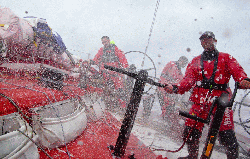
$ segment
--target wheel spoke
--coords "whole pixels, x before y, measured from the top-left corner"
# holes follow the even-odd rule
[[[154,71],[152,75],[152,72],[148,74],[151,74],[152,76],[149,75],[148,77],[151,78],[156,79],[156,69],[155,65],[153,61],[146,53],[139,51],[128,51],[130,52],[126,52],[125,55],[127,56],[129,55],[127,54],[132,54],[134,60],[134,57],[138,57],[134,55],[136,54],[140,54],[147,58],[147,62],[149,60],[151,63],[150,68],[146,68],[146,69],[141,68],[142,69],[148,71]],[[144,93],[145,94],[149,93],[149,92],[153,87],[153,85],[147,86],[149,85],[146,85]],[[136,67],[137,73],[138,71],[139,70],[140,70],[140,65],[137,69]],[[129,59],[128,57],[126,58]],[[141,59],[143,59],[142,57]]]
[[[250,126],[246,125],[246,124],[250,123],[250,118],[246,119],[245,120],[246,115],[247,114],[245,114],[250,107],[250,104],[248,104],[249,102],[248,103],[249,99],[249,95],[250,91],[246,93],[239,104],[238,113],[239,118],[239,122],[238,124],[242,126],[246,132],[250,135]]]

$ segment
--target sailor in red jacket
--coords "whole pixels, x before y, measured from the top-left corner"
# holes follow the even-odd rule
[[[95,56],[93,60],[97,65],[99,65],[101,71],[105,82],[107,87],[114,87],[114,90],[110,90],[113,92],[105,92],[108,93],[115,94],[116,96],[116,101],[114,101],[115,103],[118,99],[119,103],[116,104],[119,104],[121,108],[125,108],[126,106],[126,96],[124,93],[124,75],[116,72],[105,69],[104,66],[105,64],[111,66],[113,66],[119,68],[128,68],[128,63],[124,53],[114,44],[111,44],[108,36],[103,36],[101,39],[102,43],[105,47],[100,48],[98,52]]]
[[[171,61],[167,63],[162,72],[160,78],[160,83],[169,83],[174,84],[180,82],[181,79],[182,81],[183,75],[181,71],[181,68],[183,68],[187,65],[188,61],[188,60],[185,56],[181,56],[178,60],[179,61]],[[163,87],[158,87],[158,96],[162,111],[162,117],[167,119],[170,116],[166,114],[167,112],[175,106],[175,105],[176,99],[177,101],[176,95],[171,94],[167,94]],[[172,111],[171,112],[172,114]]]
[[[201,118],[206,119],[214,98],[221,96],[222,93],[231,93],[230,89],[228,85],[231,75],[234,79],[234,80],[240,83],[240,88],[249,89],[250,87],[250,81],[240,64],[235,60],[237,59],[226,53],[220,52],[219,53],[215,47],[216,41],[215,36],[212,32],[208,31],[202,34],[200,38],[201,44],[205,51],[200,55],[196,57],[188,64],[184,78],[176,85],[168,84],[164,89],[169,93],[175,93],[182,94],[191,89],[195,85],[192,93],[190,99],[193,103],[189,113],[194,114]],[[238,158],[238,145],[234,130],[233,113],[232,109],[226,109],[221,126],[219,132],[219,139],[222,144],[226,147],[227,158],[234,159]],[[190,119],[186,119],[185,125],[186,125],[183,136],[186,138],[190,130],[193,130],[190,135],[187,141],[188,150],[189,154],[187,157],[181,157],[178,159],[196,159],[198,156],[199,143],[199,139],[201,135],[204,124],[199,122],[196,125],[196,121]]]

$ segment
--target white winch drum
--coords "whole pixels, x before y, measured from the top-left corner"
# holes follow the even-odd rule
[[[44,147],[50,148],[54,148],[62,146],[72,141],[77,137],[82,134],[82,133],[86,127],[87,123],[87,117],[85,112],[85,108],[81,105],[77,99],[69,99],[41,107],[33,108],[31,109],[33,122],[33,127],[39,137],[38,140],[40,144]]]
[[[28,135],[32,140],[31,142],[31,140],[27,138],[26,142],[21,143],[19,147],[21,148],[18,148],[13,151],[8,155],[3,159],[31,159],[29,158],[35,159],[39,159],[40,157],[37,146],[36,145],[34,142],[37,142],[38,136],[39,135],[35,135],[34,137],[34,133],[30,132],[33,130],[29,129],[31,130]]]
[[[30,140],[29,140],[27,144],[23,147],[22,148],[22,149],[17,152],[12,156],[10,157],[7,158],[9,159],[32,159],[30,158],[35,159],[39,159],[40,157],[36,144]],[[38,136],[36,135],[32,137],[33,141],[37,142]]]
[[[12,113],[12,114],[1,116],[0,117],[0,124],[1,128],[0,139],[0,158],[3,158],[7,156],[11,156],[15,153],[21,149],[26,145],[29,140],[26,136],[19,132],[19,131],[23,131],[22,132],[30,137],[32,137],[33,131],[32,133],[32,129],[24,119],[17,113]]]

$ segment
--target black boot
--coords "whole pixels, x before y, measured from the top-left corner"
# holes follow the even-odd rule
[[[219,134],[219,140],[222,145],[226,147],[226,151],[227,159],[237,159],[239,154],[238,151],[239,147],[238,144],[235,134],[236,133],[232,130],[228,130],[224,131],[220,131]]]
[[[188,151],[189,155],[185,157],[180,157],[177,159],[196,159],[198,158],[199,146],[199,140],[192,140],[191,142],[187,142]]]
[[[184,138],[184,141],[190,132],[189,139],[188,137],[186,144],[187,142],[187,146],[189,155],[185,157],[180,157],[177,159],[196,159],[198,158],[199,148],[199,139],[201,136],[201,132],[199,130],[195,129],[190,133],[191,127],[186,127],[183,134],[183,140]]]

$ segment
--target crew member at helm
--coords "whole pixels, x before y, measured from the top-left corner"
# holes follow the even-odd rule
[[[215,97],[220,97],[222,93],[227,93],[232,94],[228,84],[231,76],[232,76],[235,81],[240,83],[240,88],[246,89],[250,89],[250,80],[245,72],[241,66],[236,60],[236,59],[227,53],[220,52],[216,49],[216,45],[217,41],[213,32],[209,31],[205,31],[200,37],[201,46],[205,49],[202,54],[194,58],[188,65],[183,79],[179,83],[175,85],[169,84],[164,88],[168,93],[175,93],[182,94],[195,86],[191,95],[190,99],[193,103],[189,113],[197,116],[201,118],[206,119],[211,106],[213,101]],[[234,159],[238,158],[238,145],[234,130],[233,114],[233,110],[229,109],[226,109],[220,128],[219,133],[219,139],[222,145],[226,146],[226,153],[228,159]],[[185,123],[186,127],[183,135],[185,140],[190,132],[187,142],[188,151],[189,155],[186,157],[181,157],[178,159],[196,159],[198,156],[199,142],[204,124],[191,119],[187,118]]]

